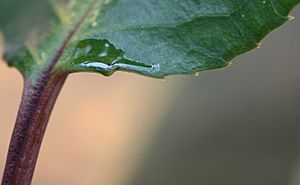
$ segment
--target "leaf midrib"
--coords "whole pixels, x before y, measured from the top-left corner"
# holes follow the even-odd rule
[[[63,54],[68,45],[68,44],[73,37],[76,33],[80,27],[84,22],[85,19],[87,18],[91,11],[93,7],[97,2],[99,0],[94,0],[88,8],[84,14],[79,20],[70,30],[66,37],[62,42],[60,46],[54,53],[52,58],[46,64],[46,66],[44,72],[46,72],[47,74],[51,74],[50,73]]]

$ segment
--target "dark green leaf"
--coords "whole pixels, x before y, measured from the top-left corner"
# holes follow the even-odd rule
[[[288,14],[291,10],[300,0],[167,0],[25,0],[0,0],[0,27],[5,37],[6,49],[5,58],[9,65],[17,67],[26,76],[34,79],[38,71],[53,65],[55,71],[70,72],[100,72],[105,75],[110,75],[117,70],[133,72],[155,77],[161,77],[171,74],[193,73],[200,71],[220,68],[228,65],[233,58],[256,47],[267,34],[288,20]]]

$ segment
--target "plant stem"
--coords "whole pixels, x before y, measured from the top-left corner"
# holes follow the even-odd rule
[[[50,115],[59,93],[63,85],[67,75],[49,75],[49,73],[41,73],[36,81],[24,80],[24,88],[21,102],[17,118],[10,143],[9,149],[2,181],[2,185],[30,185],[31,183],[38,156],[41,145]]]

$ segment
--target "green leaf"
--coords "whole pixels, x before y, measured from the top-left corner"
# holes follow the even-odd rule
[[[68,73],[77,72],[97,72],[108,76],[119,70],[133,72],[154,77],[161,77],[171,74],[183,74],[225,67],[235,57],[257,47],[262,39],[270,32],[288,20],[288,15],[292,8],[298,4],[300,0],[165,0],[54,0],[0,0],[0,28],[4,35],[5,41],[5,58],[9,65],[17,67],[25,77],[34,79],[37,73],[48,68],[55,71]]]

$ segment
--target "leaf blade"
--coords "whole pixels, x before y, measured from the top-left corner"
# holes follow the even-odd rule
[[[279,0],[246,0],[232,1],[226,0],[218,1],[214,0],[208,1],[204,0],[200,1],[187,0],[183,1],[177,0],[126,0],[104,1],[85,1],[91,6],[91,10],[80,8],[83,3],[70,0],[67,4],[75,2],[74,7],[70,12],[83,12],[87,14],[86,18],[69,40],[64,51],[55,66],[55,70],[66,72],[98,72],[108,76],[119,70],[133,72],[158,78],[173,74],[188,74],[206,70],[221,68],[228,65],[230,60],[239,55],[255,48],[259,43],[269,32],[278,27],[288,20],[287,16],[292,7],[299,3],[299,0],[291,0],[287,1]],[[66,35],[68,29],[62,29],[61,32]],[[70,25],[74,25],[74,21],[79,19],[70,20]],[[57,1],[47,0],[53,4]],[[64,14],[61,19],[66,19]],[[46,60],[46,57],[38,60]],[[60,24],[64,26],[65,22]]]

